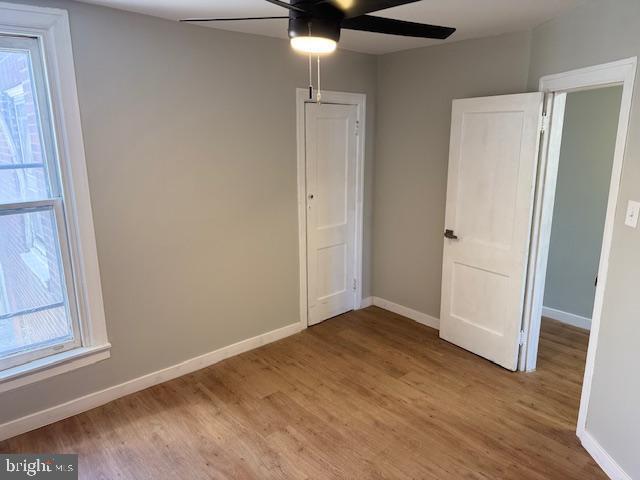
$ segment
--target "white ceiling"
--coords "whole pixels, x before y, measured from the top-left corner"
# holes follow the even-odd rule
[[[484,37],[530,29],[576,6],[585,0],[423,0],[418,2],[378,12],[375,15],[410,21],[457,27],[457,31],[447,42]],[[286,10],[262,0],[80,0],[82,1],[174,20],[182,18],[205,17],[233,17],[287,15]],[[442,43],[438,41],[343,30],[339,48],[374,54],[381,54]],[[287,38],[287,20],[261,20],[260,21],[222,22],[203,24],[210,27],[282,38]]]

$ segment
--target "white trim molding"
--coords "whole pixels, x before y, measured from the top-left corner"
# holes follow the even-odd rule
[[[531,254],[528,273],[527,294],[523,324],[526,340],[521,353],[520,370],[533,371],[536,367],[541,315],[544,294],[546,271],[554,205],[557,173],[560,155],[566,93],[617,85],[623,85],[623,90],[606,217],[592,320],[591,332],[581,407],[580,422],[585,421],[586,404],[592,376],[603,301],[606,284],[616,210],[623,168],[637,66],[637,56],[613,62],[542,77],[539,84],[539,90],[550,95],[547,113],[551,119],[549,128],[545,136],[546,150],[542,151],[540,163],[540,176],[536,193],[536,204],[532,228]]]
[[[373,305],[374,297],[370,296],[370,297],[363,298],[360,303],[360,305],[359,309],[363,309],[369,307]]]
[[[543,306],[542,311],[542,316],[566,324],[579,328],[587,330],[590,330],[591,326],[591,318],[589,318],[553,308]]]
[[[625,472],[620,465],[616,462],[593,436],[589,432],[583,431],[578,434],[581,441],[582,445],[606,474],[613,480],[632,480],[632,477]]]
[[[354,274],[356,278],[356,288],[354,292],[354,310],[362,308],[363,258],[364,216],[364,190],[366,130],[366,94],[329,91],[322,91],[323,104],[356,105],[359,125],[356,165],[356,229],[354,249]],[[308,327],[307,234],[307,206],[306,173],[305,122],[305,104],[309,102],[309,89],[297,88],[296,93],[297,160],[298,223],[299,263],[300,323],[303,329]]]
[[[110,356],[110,344],[87,347],[80,347],[44,357],[33,361],[4,370],[0,371],[0,394],[7,391],[82,367],[90,365],[109,358]]]
[[[609,260],[611,253],[616,211],[623,171],[637,67],[637,56],[628,59],[543,77],[540,81],[540,90],[552,96],[552,108],[549,135],[548,149],[541,158],[541,172],[546,172],[545,178],[541,178],[536,195],[537,208],[533,223],[531,269],[529,276],[532,288],[525,311],[530,314],[524,318],[524,328],[526,332],[526,340],[522,353],[522,368],[530,371],[536,368],[546,268],[555,193],[555,172],[559,162],[561,142],[552,140],[561,134],[563,123],[561,119],[554,119],[557,115],[556,108],[563,109],[567,92],[621,85],[623,89],[603,239],[591,327],[576,433],[587,450],[608,474],[613,478],[626,480],[630,478],[602,448],[586,430],[588,411],[597,351],[597,347],[608,274]]]
[[[177,364],[105,389],[0,425],[0,441],[7,439],[56,422],[100,406],[122,397],[210,366],[226,359],[293,335],[301,331],[301,325],[296,323],[262,334],[193,358]]]
[[[73,310],[77,307],[81,345],[74,350],[69,350],[67,355],[52,355],[50,360],[23,364],[17,370],[9,369],[0,373],[0,391],[29,383],[107,358],[109,349],[92,212],[78,99],[68,11],[60,9],[0,2],[0,34],[19,37],[28,37],[36,39],[40,47],[48,98],[47,115],[51,118],[54,149],[60,172],[61,196],[64,200],[64,226],[69,252],[72,275],[68,282],[73,284],[75,299]]]
[[[605,293],[607,286],[609,260],[611,252],[616,212],[623,170],[637,67],[637,56],[623,60],[544,77],[540,81],[540,90],[553,95],[562,102],[564,94],[569,92],[618,85],[622,85],[623,89],[606,217],[598,276],[587,356],[577,427],[578,435],[586,433],[586,423],[597,351],[598,340]],[[525,320],[524,324],[527,335],[524,353],[526,361],[525,370],[534,370],[536,366],[538,343],[540,328],[540,315],[534,312],[541,312],[544,288],[544,272],[546,268],[548,249],[538,248],[536,256],[531,259],[531,264],[535,270],[530,277],[536,283],[531,300],[531,317]],[[543,191],[537,193],[543,204],[540,209],[544,214],[534,219],[534,233],[532,241],[535,245],[543,246],[549,242],[552,211],[549,205],[555,195],[555,187],[552,174],[547,185],[543,181]],[[542,169],[557,169],[560,155],[560,142],[541,158]],[[552,120],[549,134],[553,137],[554,133],[562,129],[562,123],[555,124]]]
[[[405,306],[398,304],[382,298],[373,296],[373,305],[392,312],[410,319],[416,322],[434,329],[439,330],[440,326],[440,320],[434,317]]]

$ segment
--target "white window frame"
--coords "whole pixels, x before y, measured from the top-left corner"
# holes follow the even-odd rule
[[[60,352],[0,371],[0,393],[9,390],[109,358],[110,346],[107,336],[96,245],[81,126],[68,14],[65,10],[0,2],[0,35],[25,36],[37,38],[44,67],[45,84],[48,89],[49,100],[48,104],[54,138],[54,147],[59,166],[61,187],[64,193],[65,211],[65,225],[57,225],[66,231],[73,274],[72,280],[78,315],[80,345],[75,348]],[[40,105],[41,110],[48,106]]]
[[[59,306],[64,306],[66,316],[71,328],[71,338],[46,341],[39,345],[32,345],[28,349],[0,359],[0,371],[16,366],[23,365],[35,360],[80,347],[82,343],[73,277],[73,273],[65,222],[63,191],[59,182],[57,153],[55,149],[55,141],[49,106],[49,98],[40,43],[37,38],[16,36],[0,36],[0,48],[4,48],[7,43],[10,50],[29,52],[35,104],[40,126],[40,140],[44,153],[42,164],[49,179],[49,188],[48,197],[35,200],[24,200],[17,203],[0,203],[0,215],[24,215],[25,237],[34,237],[35,224],[29,215],[47,211],[54,217],[57,240],[56,253],[60,261],[64,282],[63,298]],[[25,188],[25,170],[21,169],[18,176],[20,187]],[[21,137],[19,141],[22,155],[28,155],[23,151],[28,144]],[[43,305],[46,310],[54,305]],[[19,164],[16,169],[25,164]]]

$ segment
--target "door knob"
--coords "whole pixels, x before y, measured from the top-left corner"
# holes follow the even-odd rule
[[[459,238],[459,237],[455,235],[454,231],[450,229],[447,229],[444,234],[445,237],[449,239],[456,240],[460,239]]]
[[[308,197],[311,201],[312,200],[314,199],[314,195],[313,194],[309,194]]]

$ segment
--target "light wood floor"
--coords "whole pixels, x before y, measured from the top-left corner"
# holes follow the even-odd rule
[[[586,332],[545,320],[541,338],[539,371],[532,374],[513,374],[439,339],[436,331],[372,306],[365,310],[341,316],[289,338],[55,424],[1,443],[0,452],[55,452],[80,453],[80,478],[129,479],[405,479],[606,479],[574,436],[587,342]]]

